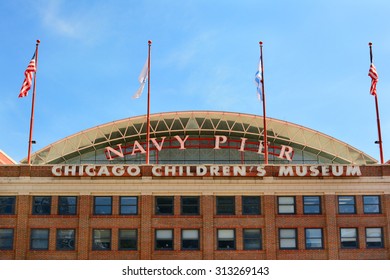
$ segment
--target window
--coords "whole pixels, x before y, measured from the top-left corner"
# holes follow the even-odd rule
[[[217,244],[219,250],[235,250],[235,230],[233,229],[218,229],[217,234],[218,241]]]
[[[95,250],[110,250],[111,248],[111,230],[107,229],[94,229],[93,232],[93,242],[92,249]]]
[[[119,232],[119,249],[122,250],[137,250],[137,230],[135,229],[120,229]]]
[[[355,197],[353,196],[339,196],[338,198],[338,202],[339,214],[354,214],[356,213],[355,202]]]
[[[322,249],[323,247],[323,238],[322,229],[317,228],[313,229],[308,228],[306,229],[305,230],[305,239],[306,249]]]
[[[383,240],[383,232],[382,228],[366,228],[366,248],[382,248],[384,247]]]
[[[341,228],[340,231],[341,248],[347,248],[345,249],[352,248],[358,248],[358,241],[357,228]]]
[[[49,244],[49,229],[31,229],[31,235],[30,244],[30,248],[33,250],[48,250]]]
[[[182,230],[182,250],[199,250],[199,230],[197,229],[184,229],[186,230]]]
[[[77,197],[73,196],[60,196],[58,199],[58,214],[61,215],[75,215],[77,212]]]
[[[156,215],[173,215],[174,213],[174,197],[156,197],[155,202],[155,211]]]
[[[297,249],[297,230],[295,229],[279,229],[279,243],[280,249]]]
[[[125,196],[121,196],[123,197],[120,197],[120,214],[123,215],[137,215],[138,213],[138,197]]]
[[[304,214],[321,214],[321,200],[320,196],[304,196],[303,198],[304,210]]]
[[[278,213],[281,214],[295,214],[295,197],[291,196],[284,196],[282,197],[278,197]]]
[[[50,215],[51,211],[51,197],[49,196],[34,196],[33,199],[33,203],[32,214],[35,215]]]
[[[261,250],[262,248],[262,242],[261,229],[244,229],[243,232],[243,236],[244,250]]]
[[[199,197],[181,197],[181,214],[184,215],[199,215],[200,211],[200,201]]]
[[[1,196],[0,199],[0,215],[10,215],[15,214],[15,210],[16,198],[15,196]]]
[[[159,229],[161,230],[156,230],[155,235],[155,249],[158,250],[173,250],[173,230],[169,229]]]
[[[217,207],[217,215],[234,215],[235,213],[235,197],[233,196],[226,196],[222,197],[216,197]]]
[[[260,197],[258,196],[243,196],[242,199],[242,214],[245,215],[260,215],[261,213],[260,201]]]
[[[380,201],[380,197],[379,196],[375,196],[369,195],[371,196],[363,196],[364,212],[366,214],[377,214],[381,213]]]
[[[75,250],[75,230],[73,229],[58,229],[57,232],[56,249],[59,250]]]
[[[0,229],[0,250],[11,250],[13,249],[13,245],[14,231],[13,229]]]
[[[112,197],[94,197],[94,214],[97,215],[111,215],[112,213]]]

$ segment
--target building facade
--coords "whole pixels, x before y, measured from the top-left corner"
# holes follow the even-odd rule
[[[33,164],[0,165],[0,259],[270,259],[390,259],[390,165],[380,165],[371,157],[341,141],[304,127],[272,119],[268,121],[270,165],[263,165],[262,117],[224,112],[175,112],[152,115],[150,149],[151,165],[145,165],[146,148],[145,139],[145,117],[135,117],[100,126],[75,134],[48,146],[32,155]]]

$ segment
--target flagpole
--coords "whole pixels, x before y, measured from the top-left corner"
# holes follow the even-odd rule
[[[384,158],[383,153],[382,140],[380,122],[380,117],[379,113],[378,98],[376,93],[374,96],[375,97],[376,115],[377,119],[378,135],[378,141],[375,141],[376,144],[379,144],[380,156],[381,165],[382,164],[384,164]],[[372,46],[372,42],[369,42],[370,54],[370,62],[372,65],[373,61]]]
[[[32,105],[30,123],[29,139],[28,152],[28,156],[27,161],[30,166],[31,163],[31,155],[32,145],[33,139],[32,141],[33,134],[34,114],[35,101],[36,89],[36,78],[38,66],[38,47],[40,43],[40,39],[36,41],[35,60],[35,64],[36,70],[34,74],[34,82],[32,98]]]
[[[151,46],[152,42],[150,39],[148,42],[148,89],[147,108],[147,126],[146,145],[146,164],[149,164],[150,158],[150,113],[150,74],[151,54]]]
[[[267,131],[266,112],[266,97],[264,87],[264,81],[263,52],[262,50],[263,46],[263,42],[260,41],[259,43],[260,47],[260,51],[261,69],[261,84],[262,88],[263,106],[263,125],[264,129],[263,133],[264,145],[264,163],[267,164],[268,164],[268,148]]]

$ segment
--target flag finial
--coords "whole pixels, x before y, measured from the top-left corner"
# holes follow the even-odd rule
[[[261,45],[264,43],[261,41],[258,43]]]
[[[150,40],[148,40],[148,44],[151,45],[152,43],[152,41]]]
[[[40,45],[40,40],[39,39],[36,41],[38,45],[39,43]]]
[[[372,46],[372,42],[368,42],[370,43],[367,45]]]

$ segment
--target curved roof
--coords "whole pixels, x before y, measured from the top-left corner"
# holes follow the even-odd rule
[[[259,140],[263,134],[263,116],[229,112],[209,111],[185,111],[183,112],[172,112],[152,114],[150,118],[151,124],[151,137],[157,137],[179,135],[224,135],[238,138],[242,137]],[[142,115],[111,122],[82,131],[67,137],[45,147],[32,155],[32,164],[43,164],[66,163],[81,155],[95,151],[99,151],[109,146],[114,146],[121,143],[127,143],[137,140],[146,139],[146,116]],[[286,145],[324,159],[328,163],[359,164],[371,164],[377,162],[374,158],[343,142],[317,131],[292,123],[271,118],[267,118],[267,134],[268,140],[271,144]],[[26,159],[21,162],[25,163]]]

